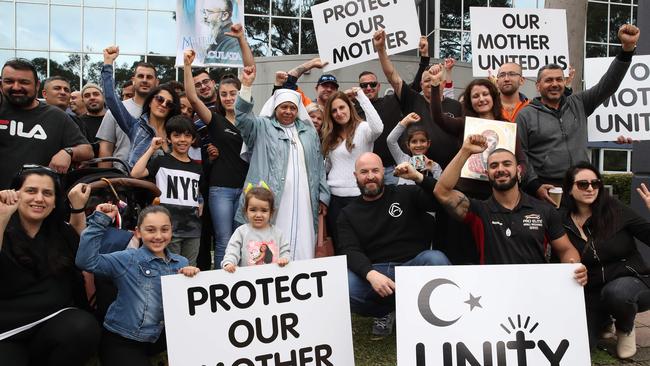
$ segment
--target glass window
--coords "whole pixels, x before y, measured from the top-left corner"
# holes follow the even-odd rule
[[[594,42],[607,42],[607,27],[608,11],[607,4],[589,2],[587,11],[586,40]]]
[[[86,52],[101,52],[106,47],[115,43],[114,38],[114,21],[113,23],[114,9],[87,8],[87,6],[84,10],[84,28],[83,33],[84,41],[83,50]]]
[[[607,46],[602,44],[593,44],[587,43],[586,46],[586,56],[584,56],[588,58],[597,57],[607,57]]]
[[[461,32],[451,31],[440,31],[440,58],[454,57],[457,61],[461,59]]]
[[[270,7],[270,0],[247,0],[244,2],[245,14],[255,14],[268,15]]]
[[[318,50],[313,23],[311,20],[302,20],[301,39],[301,54],[317,54]]]
[[[175,11],[176,9],[176,0],[157,0],[153,1],[149,1],[149,9],[156,10],[171,10]]]
[[[470,20],[470,7],[475,7],[479,6],[483,7],[487,6],[487,0],[464,0],[463,3],[463,30],[469,30],[471,29]]]
[[[2,2],[0,5],[0,24],[2,24],[2,30],[0,33],[0,47],[14,48],[15,37],[14,36],[15,32],[14,13],[14,4]]]
[[[144,61],[144,56],[121,56],[116,60],[115,71],[115,77],[116,83],[119,89],[124,82],[132,77],[134,70],[134,66],[136,63]]]
[[[54,50],[81,51],[81,7],[59,6],[51,6],[50,15],[51,28],[50,37],[50,47]]]
[[[272,54],[273,56],[298,54],[298,38],[300,34],[299,27],[299,19],[272,18],[271,40]]]
[[[48,3],[48,0],[17,0],[17,2],[24,2],[28,1],[32,3]]]
[[[107,7],[111,7],[110,8],[114,7],[115,0],[84,0],[84,5],[87,6]]]
[[[320,4],[327,1],[328,0],[302,0],[302,17],[306,17],[310,18],[312,17],[311,8],[314,5]]]
[[[619,45],[609,45],[609,56],[612,57],[617,55],[622,49],[623,48]]]
[[[116,7],[119,8],[140,9],[144,9],[146,8],[147,0],[116,0]]]
[[[143,30],[144,22],[146,15],[145,11],[139,10],[122,10],[118,9],[116,12],[116,43],[120,48],[120,52],[125,53],[146,53],[146,35]]]
[[[172,55],[176,53],[176,25],[173,12],[149,12],[148,28],[148,53]]]
[[[83,66],[82,78],[83,76],[83,85],[89,83],[93,83],[101,85],[101,70],[103,63],[103,55],[99,54],[85,54],[83,57],[82,68]],[[119,63],[124,58],[124,56],[119,56],[115,63]]]
[[[440,11],[441,15],[440,20],[440,27],[448,29],[461,29],[461,2],[456,0],[440,0]]]
[[[473,61],[472,60],[471,37],[471,32],[462,32],[462,46],[463,50],[462,61],[469,62]]]
[[[15,51],[11,50],[8,50],[0,49],[0,65],[4,65],[6,61],[15,57]]]
[[[81,5],[81,0],[52,0],[51,3],[53,4],[72,5]]]
[[[67,79],[70,83],[72,90],[80,90],[81,88],[80,84],[81,66],[81,54],[75,53],[67,53],[51,52],[50,57],[49,76],[61,76]]]
[[[610,7],[610,14],[609,18],[610,20],[609,43],[620,43],[618,36],[618,30],[621,25],[631,22],[631,11],[630,6],[620,5],[613,5],[613,3]]]
[[[638,19],[637,21],[638,13],[638,7],[634,6],[633,5],[632,12],[632,22],[634,25],[638,25]]]
[[[47,52],[33,51],[16,51],[16,57],[20,58],[24,58],[30,60],[34,65],[36,69],[39,80],[43,81],[47,76],[47,63],[48,59],[47,56]]]
[[[271,54],[269,47],[269,18],[267,17],[245,16],[245,23],[248,41],[254,56],[270,56]]]
[[[148,56],[147,61],[155,66],[157,70],[157,74],[160,81],[160,83],[165,83],[176,79],[175,56]]]
[[[302,2],[301,0],[276,0],[272,2],[272,15],[299,17],[301,8]]]
[[[544,1],[542,0],[514,0],[514,7],[519,8],[544,8]],[[490,0],[490,6],[495,6],[491,4],[493,4],[494,0]]]
[[[512,7],[513,5],[513,0],[489,0],[489,6],[492,7]],[[537,8],[536,0],[527,0],[529,1],[525,1],[521,4],[525,6],[517,6],[520,7],[526,7]]]
[[[16,38],[17,48],[34,49],[48,49],[48,32],[49,26],[47,5],[18,3],[16,6],[16,17],[17,31]]]
[[[603,171],[623,172],[627,172],[628,155],[628,151],[618,150],[613,150],[603,149]]]

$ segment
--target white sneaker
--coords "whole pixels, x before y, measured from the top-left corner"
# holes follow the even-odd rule
[[[617,338],[617,353],[618,357],[622,359],[626,359],[631,357],[635,355],[637,351],[636,344],[635,330],[634,329],[629,333],[618,331],[616,332]]]

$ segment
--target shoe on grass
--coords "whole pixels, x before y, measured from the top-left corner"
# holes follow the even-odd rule
[[[630,333],[619,331],[616,332],[617,338],[617,353],[618,357],[622,359],[626,359],[631,357],[635,355],[637,351],[636,344],[635,329],[634,331],[634,327]]]
[[[383,317],[373,319],[372,335],[371,340],[378,340],[386,337],[392,334],[395,317],[395,313],[391,312]]]

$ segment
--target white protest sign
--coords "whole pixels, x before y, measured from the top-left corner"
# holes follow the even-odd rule
[[[488,77],[488,70],[497,71],[501,64],[513,62],[518,64],[522,67],[523,77],[536,77],[538,69],[544,65],[553,63],[561,66],[566,72],[569,62],[568,38],[567,34],[566,13],[564,9],[521,9],[489,7],[470,7],[472,60],[473,76],[478,77]]]
[[[586,322],[583,288],[574,280],[574,271],[580,264],[542,264],[536,265],[433,266],[429,267],[396,267],[396,299],[397,353],[398,366],[505,365],[556,365],[587,366],[591,365]]]
[[[418,48],[420,34],[419,23],[414,0],[332,0],[311,7],[313,21],[320,56],[321,60],[329,62],[323,71],[329,71],[356,64],[378,58],[372,42],[373,35],[377,29],[386,29],[386,50],[389,55]]]
[[[344,256],[291,262],[284,269],[274,264],[238,268],[233,274],[221,270],[201,272],[194,279],[179,275],[162,277],[162,289],[169,362],[171,366],[201,365],[220,366],[245,366],[290,364],[297,365],[354,365],[346,260]]]
[[[516,123],[483,119],[472,117],[465,117],[464,140],[470,135],[476,134],[483,135],[487,140],[488,146],[484,152],[472,155],[463,166],[460,177],[487,181],[487,159],[491,152],[499,148],[503,148],[515,153],[517,133],[517,127]]]
[[[650,55],[638,55],[633,58],[631,65],[617,91],[603,102],[588,118],[588,141],[614,141],[621,135],[638,140],[650,140]],[[614,58],[585,58],[584,73],[585,83],[587,88],[593,87],[607,71]]]
[[[187,49],[192,49],[197,53],[192,66],[207,66],[240,67],[244,65],[239,44],[237,39],[226,35],[232,24],[240,24],[244,27],[244,5],[243,0],[197,0],[193,1],[177,0],[176,20],[177,28],[177,52],[175,66],[183,67],[183,52]]]

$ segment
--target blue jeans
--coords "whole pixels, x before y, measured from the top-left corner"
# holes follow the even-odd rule
[[[395,167],[396,166],[387,166],[383,168],[385,169],[384,173],[384,184],[387,185],[396,185],[398,184],[398,180],[399,178],[393,175]]]
[[[384,298],[377,294],[367,280],[348,270],[348,277],[351,312],[365,316],[382,317],[395,310],[395,298],[394,294]],[[449,265],[451,264],[445,254],[436,250],[425,250],[409,261],[402,263],[391,262],[373,264],[373,269],[388,277],[394,281],[395,277],[395,267],[400,266],[422,266]]]
[[[233,232],[237,228],[238,224],[234,220],[235,214],[238,207],[240,196],[242,192],[241,188],[218,187],[214,186],[209,188],[209,203],[213,226],[215,233],[214,268],[219,269],[228,243]]]

